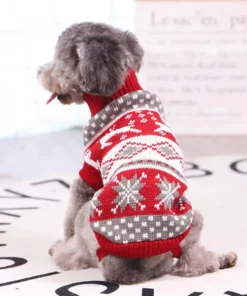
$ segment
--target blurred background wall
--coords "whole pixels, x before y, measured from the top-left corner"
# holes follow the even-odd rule
[[[103,22],[114,25],[124,29],[133,30],[134,18],[134,0],[58,0],[2,0],[0,3],[0,84],[1,88],[0,101],[0,138],[13,137],[19,137],[66,129],[76,126],[83,126],[84,122],[88,119],[89,114],[85,105],[83,108],[77,108],[73,106],[66,108],[57,104],[51,104],[48,109],[45,103],[49,95],[37,82],[36,77],[36,72],[39,66],[48,61],[52,58],[57,38],[64,29],[70,25],[77,22],[90,21]]]
[[[49,95],[36,81],[36,72],[38,67],[52,58],[56,41],[61,32],[73,23],[87,21],[104,22],[136,33],[145,51],[144,65],[140,75],[143,86],[157,93],[164,102],[168,121],[179,134],[247,134],[247,116],[245,111],[247,106],[247,0],[200,0],[196,1],[140,0],[1,0],[0,5],[0,82],[1,89],[0,104],[0,139],[22,137],[83,126],[90,116],[87,107],[70,106],[68,109],[55,102],[47,107],[45,103]]]
[[[73,23],[87,21],[104,22],[136,33],[146,52],[142,71],[139,75],[143,87],[157,93],[163,101],[168,123],[177,134],[186,158],[216,154],[217,155],[246,153],[247,143],[247,0],[134,0],[0,0],[0,176],[46,177],[49,175],[74,174],[81,168],[83,152],[82,129],[90,115],[86,105],[65,107],[57,102],[46,105],[49,94],[39,84],[36,77],[38,67],[52,58],[56,41],[61,32]]]

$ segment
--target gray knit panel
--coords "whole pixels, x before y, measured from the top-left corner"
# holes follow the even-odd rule
[[[84,145],[88,144],[90,140],[92,140],[96,134],[100,132],[104,128],[108,125],[116,118],[122,114],[128,111],[141,109],[142,108],[146,108],[152,110],[158,111],[163,118],[165,117],[163,108],[162,104],[160,100],[156,95],[149,92],[150,91],[145,91],[139,90],[141,91],[132,92],[125,95],[114,101],[108,105],[89,120],[88,124],[84,127]]]
[[[163,240],[174,238],[179,236],[183,234],[191,225],[193,217],[193,213],[191,209],[186,214],[181,216],[171,215],[147,215],[133,216],[121,218],[115,218],[106,221],[102,221],[92,222],[91,225],[94,231],[102,235],[111,241],[115,243],[126,244],[136,242]]]

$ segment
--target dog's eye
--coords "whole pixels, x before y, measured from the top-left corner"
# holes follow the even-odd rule
[[[86,84],[86,82],[84,81],[82,81],[82,85],[85,86]]]

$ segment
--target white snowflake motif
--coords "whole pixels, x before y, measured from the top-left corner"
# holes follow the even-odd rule
[[[180,211],[182,211],[186,209],[185,206],[186,202],[187,204],[191,204],[190,203],[184,195],[183,196],[179,198],[179,199],[176,203],[175,207],[178,208],[179,208]]]
[[[125,140],[127,137],[127,135],[122,135],[120,139],[121,140]]]
[[[146,114],[153,115],[153,112],[150,111]]]
[[[102,206],[102,204],[100,200],[99,199],[100,193],[101,195],[102,190],[98,190],[100,191],[96,192],[91,202],[90,213],[90,214],[93,218],[94,214],[95,211],[98,215],[98,216],[102,216],[101,215],[103,211],[98,209],[98,207]]]
[[[174,182],[170,183],[164,176],[163,181],[161,178],[159,173],[156,177],[160,182],[161,183],[156,184],[159,188],[161,192],[160,193],[155,199],[156,200],[160,200],[159,203],[155,204],[154,207],[158,210],[160,210],[161,205],[164,204],[164,209],[168,209],[167,208],[171,209],[173,205],[175,198],[177,198],[179,195],[178,189],[180,188],[180,184],[178,182],[177,184]]]
[[[126,119],[130,119],[132,116],[132,114],[128,114],[125,118]]]
[[[109,133],[113,132],[114,130],[115,132],[115,125],[114,125],[109,129]]]
[[[144,118],[139,122],[142,123],[146,123],[148,121],[146,120],[148,119]]]
[[[157,121],[157,118],[154,116],[153,116],[150,118],[154,121]]]
[[[132,121],[129,121],[128,125],[131,126],[133,126],[135,124],[135,120],[130,120]]]
[[[139,193],[140,189],[144,187],[146,183],[140,183],[143,179],[147,178],[147,174],[143,173],[139,180],[136,173],[133,177],[134,178],[128,179],[123,176],[121,177],[121,181],[120,181],[116,178],[114,181],[118,184],[117,186],[113,186],[113,188],[118,194],[116,198],[114,199],[112,203],[116,205],[115,207],[111,209],[112,213],[116,214],[119,207],[120,207],[120,211],[123,212],[127,206],[128,204],[133,210],[137,210],[136,209],[137,204],[139,206],[141,210],[144,210],[146,206],[139,201],[142,201],[146,199]]]
[[[186,209],[183,205],[180,205],[180,211],[182,211]]]
[[[145,114],[141,113],[137,116],[141,118],[145,117]]]

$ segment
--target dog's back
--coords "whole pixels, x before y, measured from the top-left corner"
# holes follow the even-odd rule
[[[191,205],[184,196],[187,186],[183,173],[183,158],[182,153],[173,133],[165,123],[162,115],[163,110],[158,98],[148,92],[138,91],[117,100],[107,106],[108,111],[103,109],[98,115],[96,119],[91,119],[86,130],[88,144],[85,151],[85,161],[94,166],[101,178],[104,186],[96,192],[92,201],[90,221],[99,243],[101,247],[99,257],[103,256],[108,253],[119,257],[142,258],[160,254],[173,250],[174,256],[178,256],[180,251],[178,247],[180,242],[187,234],[190,228],[192,220],[192,214]],[[113,119],[105,126],[100,127],[100,121],[109,115],[115,114]],[[116,109],[123,100],[128,109],[122,110],[118,115]],[[141,98],[136,98],[137,105],[133,105],[133,100],[136,96]],[[128,105],[130,98],[132,103]]]

